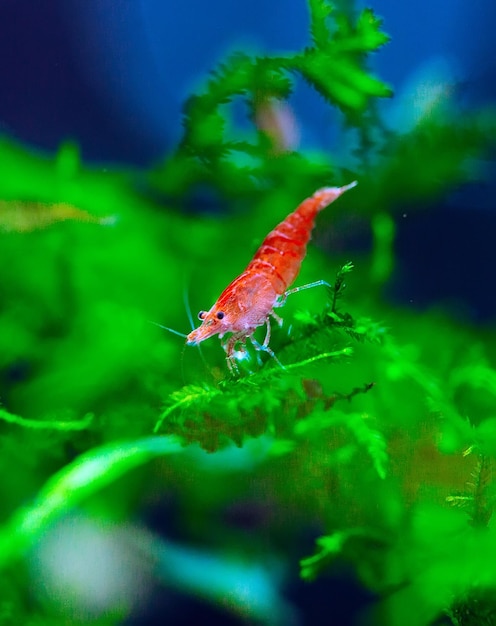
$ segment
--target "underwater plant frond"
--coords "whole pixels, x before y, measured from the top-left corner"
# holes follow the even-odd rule
[[[356,42],[353,38],[348,38],[346,45],[348,50],[354,50],[359,52],[370,51],[375,51],[390,41],[391,37],[386,33],[381,30],[383,24],[383,20],[375,15],[372,9],[366,7],[360,14],[355,27]]]
[[[346,415],[346,426],[352,432],[360,447],[364,448],[367,452],[371,459],[378,476],[383,480],[386,476],[386,470],[389,459],[387,448],[387,443],[382,433],[368,424],[369,415],[364,414],[353,413]]]
[[[109,226],[114,224],[116,220],[115,216],[97,216],[66,203],[52,203],[8,201],[0,201],[0,231],[7,232],[27,233],[43,229],[60,222],[71,221]]]
[[[373,236],[373,254],[371,268],[371,279],[378,284],[383,284],[390,276],[394,267],[394,243],[396,231],[396,225],[391,215],[386,213],[377,213],[372,219],[371,223]]]
[[[471,362],[467,362],[461,365],[454,370],[450,378],[450,387],[455,390],[463,386],[469,386],[476,390],[484,390],[496,398],[496,370],[492,367],[487,358],[480,349],[473,351]]]
[[[326,429],[338,426],[342,426],[352,434],[358,446],[357,450],[365,450],[372,461],[375,470],[380,479],[385,479],[389,456],[387,450],[387,443],[382,432],[368,424],[370,419],[368,415],[354,412],[347,413],[332,408],[336,398],[331,403],[327,403],[323,412],[315,411],[307,419],[298,421],[294,431],[297,436],[314,436],[323,437]],[[353,392],[347,396],[350,400],[357,392]],[[343,395],[341,399],[347,397]]]
[[[345,544],[350,538],[358,532],[362,534],[363,530],[357,531],[357,529],[347,529],[343,531],[338,531],[330,535],[319,537],[316,541],[318,548],[318,552],[312,556],[301,559],[300,564],[301,569],[300,574],[303,579],[308,580],[314,580],[324,565],[324,561],[328,561],[337,555],[342,551]]]
[[[221,107],[230,103],[235,97],[251,94],[253,98],[265,91],[274,97],[286,98],[292,90],[291,81],[284,74],[286,63],[284,59],[265,57],[253,58],[244,54],[234,53],[214,71],[202,94],[191,96],[184,108],[184,120],[185,133],[180,149],[196,155],[200,158],[207,160],[227,152],[234,147],[226,140],[224,133],[226,126],[226,111]],[[238,149],[244,144],[237,144]],[[245,150],[249,144],[245,143]]]
[[[471,475],[471,479],[467,483],[467,490],[462,493],[458,493],[447,496],[446,501],[453,506],[462,508],[467,511],[471,526],[478,527],[486,528],[490,521],[494,509],[495,501],[495,494],[491,493],[490,489],[493,483],[493,459],[485,455],[481,454]]]
[[[176,155],[166,163],[155,179],[158,184],[170,191],[174,188],[173,174],[176,169],[174,162],[177,158],[190,172],[182,175],[200,182],[211,179],[228,193],[230,189],[253,190],[253,183],[249,179],[254,177],[263,180],[268,174],[268,161],[273,157],[262,132],[254,131],[251,140],[244,142],[244,150],[238,154],[251,155],[252,167],[246,168],[246,163],[234,165],[233,142],[227,131],[233,126],[230,106],[235,98],[241,98],[255,121],[257,108],[265,102],[286,100],[295,87],[295,76],[300,75],[330,103],[339,107],[352,125],[360,126],[360,117],[372,99],[391,96],[391,89],[364,68],[364,56],[386,43],[389,38],[380,30],[381,22],[370,9],[363,11],[353,25],[338,11],[333,11],[331,4],[324,0],[311,0],[309,4],[313,45],[298,53],[284,56],[252,56],[242,53],[233,53],[212,72],[202,92],[190,97],[184,108],[184,135]],[[235,186],[232,179],[228,185],[224,170],[230,157],[230,173],[234,179],[239,178]],[[317,163],[312,163],[315,174],[320,168]],[[245,170],[237,172],[237,167]]]
[[[401,211],[406,207],[428,205],[444,195],[450,189],[464,181],[473,182],[474,174],[470,167],[469,161],[474,155],[486,152],[493,146],[496,128],[496,110],[491,107],[485,110],[469,111],[455,116],[445,113],[428,117],[419,121],[416,126],[406,132],[388,133],[374,167],[373,180],[365,170],[360,178],[362,190],[366,186],[371,192],[367,206],[367,212],[371,215],[378,213]]]
[[[336,363],[352,354],[352,350],[348,347],[343,350],[320,354],[302,361],[289,364],[283,369],[276,367],[265,369],[242,378],[222,381],[217,387],[207,387],[187,386],[171,395],[161,416],[155,425],[154,432],[176,433],[188,441],[197,443],[209,450],[214,450],[225,445],[230,439],[240,446],[244,439],[269,432],[285,437],[292,433],[296,419],[301,420],[314,410],[316,404],[321,404],[329,411],[337,401],[349,401],[359,393],[365,393],[372,388],[371,384],[359,389],[354,389],[349,393],[335,393],[328,398],[321,394],[316,394],[305,378],[300,378],[296,372],[312,367],[314,363],[324,360]]]
[[[372,529],[355,527],[345,529],[336,531],[332,534],[321,536],[316,540],[317,550],[315,554],[300,560],[300,575],[303,580],[311,581],[318,577],[319,574],[329,566],[332,561],[346,550],[347,544],[354,542],[363,543],[361,542],[385,543],[385,537],[380,537]]]
[[[343,265],[337,273],[334,283],[330,291],[331,293],[331,312],[335,315],[337,312],[337,303],[338,299],[342,297],[343,293],[346,288],[345,278],[354,268],[353,263],[350,261]]]
[[[155,425],[154,429],[154,433],[158,432],[164,420],[166,420],[171,413],[178,409],[185,409],[196,404],[203,401],[207,402],[222,392],[214,387],[202,386],[188,385],[173,392],[170,396],[170,405],[165,409],[160,418]]]
[[[328,43],[331,38],[331,31],[327,22],[333,10],[332,4],[326,0],[309,0],[308,4],[310,13],[310,30],[313,41],[316,47],[324,48]]]
[[[493,626],[496,619],[496,610],[494,604],[494,587],[482,588],[476,586],[459,598],[446,610],[446,614],[449,618],[454,626]]]
[[[157,457],[180,453],[184,450],[181,440],[176,437],[150,437],[132,441],[116,442],[94,448],[78,457],[50,477],[31,504],[18,510],[0,529],[0,568],[17,557],[37,540],[46,530],[49,525],[68,510],[130,470]]]
[[[303,361],[292,363],[286,366],[285,365],[285,370],[290,370],[302,368],[306,366],[314,363],[321,360],[334,359],[338,357],[346,356],[350,356],[354,353],[352,347],[348,346],[339,351],[331,352],[327,352],[321,353],[303,360]]]
[[[71,421],[51,420],[43,420],[29,419],[14,415],[0,407],[0,420],[9,423],[17,425],[26,428],[37,430],[79,431],[88,429],[94,419],[94,415],[90,413],[80,419]]]
[[[299,324],[294,333],[295,337],[310,339],[311,337],[327,330],[341,330],[354,340],[360,342],[367,341],[373,343],[381,343],[387,335],[387,328],[381,323],[366,317],[354,317],[348,312],[341,313],[338,309],[338,302],[343,297],[346,287],[345,278],[353,269],[353,262],[347,262],[338,271],[333,285],[328,288],[329,303],[322,313],[317,315],[304,311],[296,311],[294,318]]]
[[[371,97],[391,97],[392,90],[379,80],[371,76],[355,61],[347,58],[335,58],[323,56],[321,50],[309,49],[298,60],[298,70],[307,81],[313,87],[330,103],[339,107],[343,113],[348,114],[353,120],[355,113],[364,111]]]
[[[310,4],[311,20],[311,32],[316,47],[306,49],[298,60],[298,69],[306,80],[330,103],[338,106],[351,120],[357,111],[363,111],[372,97],[390,97],[392,93],[391,89],[364,69],[362,61],[365,53],[376,50],[389,41],[389,36],[380,30],[382,23],[369,8],[362,11],[355,24],[352,24],[346,16],[340,13],[336,15],[332,32],[327,26],[327,20],[331,13],[332,6],[324,0],[312,0]]]
[[[342,297],[346,288],[345,277],[353,270],[353,264],[348,261],[337,273],[334,283],[327,288],[329,301],[322,313],[313,313],[303,310],[297,310],[294,314],[290,332],[280,340],[278,351],[293,351],[303,346],[307,349],[312,350],[318,354],[322,347],[327,345],[344,350],[349,346],[351,352],[350,340],[361,342],[381,343],[387,332],[386,327],[382,324],[365,317],[354,318],[350,313],[341,313],[338,309],[338,302]]]

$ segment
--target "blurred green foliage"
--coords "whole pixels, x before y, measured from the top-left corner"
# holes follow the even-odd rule
[[[390,305],[383,290],[395,267],[395,213],[424,206],[470,178],[466,163],[490,147],[496,124],[493,112],[432,109],[404,135],[386,128],[375,100],[391,95],[391,89],[367,70],[367,55],[389,41],[378,18],[368,8],[351,19],[323,0],[309,0],[312,41],[305,50],[277,58],[232,54],[185,107],[183,139],[177,149],[150,172],[121,171],[82,164],[75,144],[65,143],[55,157],[42,156],[5,138],[0,143],[0,277],[0,364],[2,511],[0,562],[3,570],[0,624],[67,624],[66,606],[38,598],[29,557],[57,521],[74,509],[118,525],[137,517],[168,494],[175,494],[184,538],[215,552],[219,564],[219,591],[204,573],[204,561],[170,546],[163,551],[186,569],[161,578],[218,604],[233,584],[224,553],[266,561],[267,547],[293,571],[301,558],[301,575],[309,581],[346,562],[377,599],[361,623],[410,626],[429,624],[441,615],[455,624],[472,625],[494,610],[496,536],[491,521],[494,497],[492,467],[496,452],[495,327],[477,328],[455,321],[438,308],[422,314]],[[311,246],[298,281],[327,280],[334,286],[293,295],[283,310],[285,324],[273,330],[271,345],[285,369],[264,354],[240,363],[240,376],[229,374],[218,340],[210,339],[199,352],[150,322],[187,331],[186,292],[194,308],[208,308],[222,290],[244,267],[263,236],[320,185],[347,183],[356,178],[361,184],[319,217],[320,232],[332,223],[341,233],[349,215],[371,230],[373,250],[353,253],[355,269],[344,254]],[[259,106],[287,99],[301,77],[342,113],[343,127],[356,138],[352,166],[338,166],[342,156],[280,148],[275,137],[256,124]],[[279,597],[268,579],[234,567],[241,580],[261,588],[242,609],[239,596],[225,609],[270,623],[285,623]],[[221,514],[233,506],[265,506],[271,512],[254,534],[228,523]],[[208,214],[181,210],[204,188],[216,194],[220,209]],[[120,605],[90,618],[93,623],[118,624],[132,608]],[[240,99],[253,125],[237,129],[232,104]],[[313,555],[299,541],[310,528],[319,535]],[[254,598],[270,598],[257,607]]]

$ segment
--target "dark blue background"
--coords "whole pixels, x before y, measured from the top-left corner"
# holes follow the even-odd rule
[[[305,0],[252,0],[248,4],[232,0],[99,0],[94,2],[86,0],[3,0],[0,4],[0,128],[28,143],[52,150],[67,136],[77,139],[87,160],[148,164],[157,159],[175,144],[181,133],[180,116],[181,104],[201,83],[206,73],[230,50],[247,48],[265,52],[299,50],[308,42],[308,15]],[[495,98],[496,57],[492,41],[496,26],[496,4],[491,0],[468,3],[464,0],[433,0],[411,3],[399,3],[394,0],[375,0],[371,4],[384,19],[384,28],[394,39],[373,59],[378,74],[394,86],[398,100],[412,76],[419,68],[440,59],[447,61],[466,98],[478,103]],[[305,96],[306,110],[299,110],[305,136],[311,142],[322,136],[321,117],[314,115],[319,102]]]

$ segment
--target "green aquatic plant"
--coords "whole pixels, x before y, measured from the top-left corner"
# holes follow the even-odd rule
[[[380,20],[371,9],[343,12],[324,0],[310,0],[310,44],[302,51],[280,56],[232,54],[185,105],[183,138],[176,150],[148,172],[105,170],[82,163],[76,146],[68,141],[55,156],[40,155],[5,138],[0,142],[0,277],[0,403],[2,498],[0,537],[1,581],[0,624],[122,623],[134,610],[129,600],[109,593],[108,604],[89,601],[90,581],[70,578],[83,564],[61,540],[66,528],[106,527],[130,563],[170,588],[177,588],[255,623],[284,624],[297,619],[289,600],[284,600],[281,572],[296,575],[299,561],[305,585],[320,577],[330,590],[321,601],[324,616],[334,613],[333,577],[348,571],[375,599],[356,614],[353,623],[422,626],[441,620],[467,626],[494,613],[496,539],[492,519],[494,492],[492,469],[496,452],[496,347],[494,326],[478,328],[435,308],[421,314],[389,303],[383,289],[395,269],[396,214],[419,209],[471,178],[466,162],[492,145],[496,118],[490,110],[453,114],[434,111],[404,133],[386,128],[378,102],[391,94],[391,89],[369,71],[369,55],[388,42]],[[215,337],[204,343],[202,354],[155,324],[186,331],[185,288],[195,308],[206,307],[246,264],[264,235],[315,188],[358,178],[358,189],[319,216],[316,239],[302,265],[301,284],[323,279],[331,286],[293,295],[284,307],[284,326],[273,329],[271,345],[283,368],[267,354],[248,353],[235,374],[228,371],[223,351]],[[280,146],[256,120],[260,106],[287,100],[303,79],[339,114],[345,133],[354,133],[353,157]],[[371,234],[371,251],[325,250],[329,222],[342,234],[348,217]],[[180,541],[158,537],[139,522],[168,497],[175,501],[169,526],[180,528]],[[217,194],[219,208],[212,213],[180,211],[205,186]],[[103,545],[100,535],[84,534],[81,555]],[[246,126],[235,125],[232,105],[240,99],[246,108]],[[251,528],[232,520],[236,507],[254,515]]]

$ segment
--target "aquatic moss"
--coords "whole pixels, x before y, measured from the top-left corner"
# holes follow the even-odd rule
[[[235,505],[271,512],[254,525],[271,532],[271,547],[293,572],[301,559],[301,575],[309,582],[346,564],[376,600],[361,616],[362,623],[424,625],[442,615],[456,624],[472,624],[494,609],[491,593],[495,588],[492,466],[496,451],[495,328],[477,328],[434,309],[421,314],[388,303],[383,288],[395,269],[395,216],[405,204],[416,211],[467,179],[466,160],[487,150],[495,124],[492,112],[478,110],[459,117],[434,114],[404,134],[386,130],[374,102],[391,94],[390,88],[367,70],[367,55],[388,42],[380,21],[369,8],[351,18],[322,0],[310,1],[311,39],[306,49],[281,57],[232,54],[185,105],[183,138],[177,149],[149,172],[105,171],[82,163],[74,144],[65,143],[55,157],[37,154],[4,138],[1,143],[0,267],[3,299],[0,308],[0,382],[3,492],[0,561],[6,575],[1,610],[16,623],[57,624],[67,621],[63,606],[27,601],[30,574],[18,568],[63,516],[77,510],[117,525],[144,515],[150,501],[174,492],[184,541],[212,548],[221,564],[227,551],[262,555],[268,550],[262,533],[244,533],[226,514]],[[244,266],[267,231],[319,185],[359,180],[359,187],[318,218],[320,231],[350,214],[364,221],[372,233],[372,251],[329,253],[313,245],[303,265],[301,283],[323,278],[334,286],[293,296],[282,311],[285,323],[274,331],[271,345],[285,369],[265,355],[250,354],[237,376],[229,374],[218,341],[208,341],[201,354],[149,322],[187,330],[183,295],[188,288],[193,307],[206,307]],[[353,166],[339,166],[341,155],[275,150],[261,128],[236,129],[229,104],[240,97],[253,117],[261,98],[287,99],[301,77],[341,112],[347,128],[359,131]],[[220,602],[207,576],[168,578],[167,582]],[[207,188],[217,200],[215,211],[192,211],[192,200]],[[110,625],[124,619],[123,608],[99,620]],[[268,578],[262,584],[275,606],[280,599]],[[300,541],[305,532],[317,537],[315,550]],[[271,624],[267,609],[250,613]],[[322,611],[332,613],[333,601],[322,598]],[[193,575],[203,567],[189,559],[188,572]],[[9,215],[22,215],[22,230]]]

